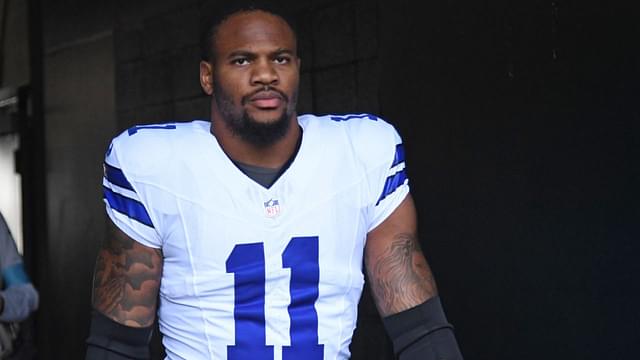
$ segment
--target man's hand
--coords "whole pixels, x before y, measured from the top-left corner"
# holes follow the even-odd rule
[[[133,327],[146,327],[152,325],[154,321],[163,262],[161,250],[148,247],[133,240],[110,222],[110,235],[99,253],[94,274],[93,293],[93,307],[111,319],[121,324]]]
[[[412,197],[409,194],[388,218],[368,234],[365,250],[365,265],[375,301],[381,316],[385,317],[414,307],[437,295],[437,288],[429,266],[422,252],[417,237],[416,212]]]

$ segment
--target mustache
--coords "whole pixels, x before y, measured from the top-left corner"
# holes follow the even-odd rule
[[[249,102],[251,98],[261,93],[275,92],[276,93],[286,102],[290,101],[289,100],[288,96],[282,91],[276,88],[266,85],[265,86],[247,95],[242,97],[242,104],[245,104]]]

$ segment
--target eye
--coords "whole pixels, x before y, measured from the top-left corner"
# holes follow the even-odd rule
[[[281,65],[289,63],[291,61],[290,57],[286,56],[278,56],[274,58],[274,62]]]
[[[250,61],[246,58],[235,58],[237,59],[233,59],[232,62],[235,65],[241,65],[239,66],[247,65],[249,62]]]

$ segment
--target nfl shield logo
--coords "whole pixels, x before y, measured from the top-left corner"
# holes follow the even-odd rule
[[[265,202],[264,201],[265,212],[266,216],[270,218],[277,217],[280,213],[280,207],[279,202],[278,200],[270,199],[269,201]]]

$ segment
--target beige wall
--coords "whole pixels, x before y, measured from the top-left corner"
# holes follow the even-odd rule
[[[15,167],[14,152],[18,146],[18,135],[5,135],[0,137],[0,211],[5,219],[13,235],[18,247],[19,252],[22,253],[22,222],[21,189],[20,176],[14,172]]]

